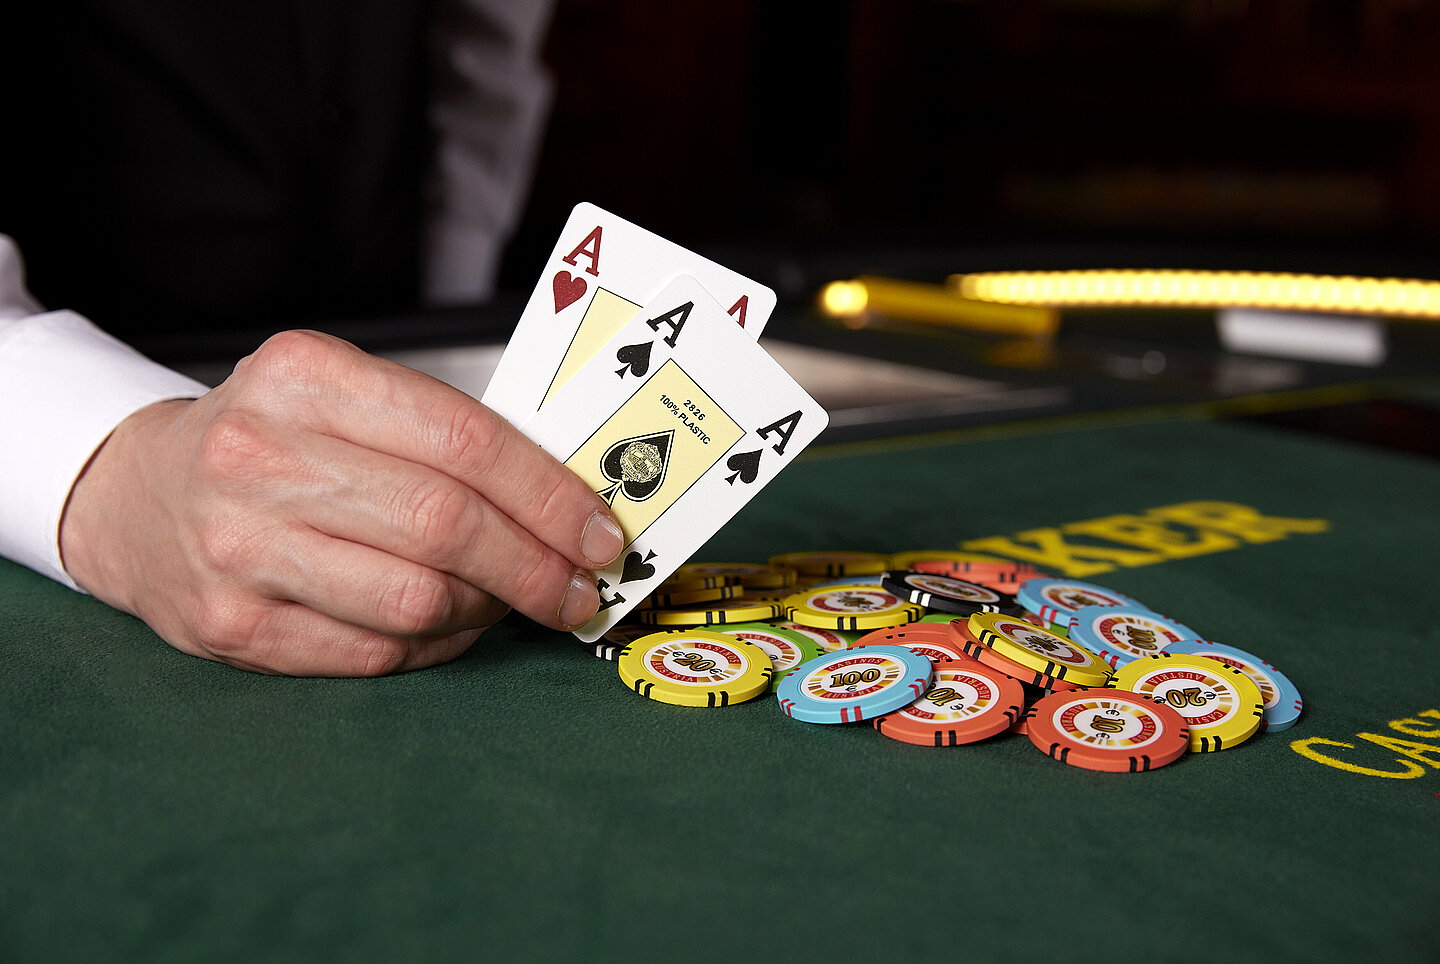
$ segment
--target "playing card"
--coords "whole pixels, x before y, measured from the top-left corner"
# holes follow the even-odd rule
[[[694,277],[711,297],[720,303],[726,316],[753,340],[758,338],[776,303],[774,291],[589,203],[580,203],[573,210],[481,400],[518,426],[528,419],[673,278],[682,273]]]
[[[600,613],[576,635],[586,642],[598,638],[685,561],[820,433],[829,419],[825,411],[744,331],[692,276],[681,276],[669,284],[523,426],[523,432],[583,478],[612,506],[628,540],[617,563],[597,574],[601,597]]]

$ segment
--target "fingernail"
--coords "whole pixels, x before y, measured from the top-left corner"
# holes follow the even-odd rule
[[[618,524],[609,513],[597,510],[588,520],[582,532],[581,551],[592,568],[601,569],[613,562],[624,546],[624,536]]]
[[[577,628],[590,620],[598,610],[599,602],[598,592],[592,576],[584,570],[576,570],[571,579],[558,613],[558,618],[566,627]]]

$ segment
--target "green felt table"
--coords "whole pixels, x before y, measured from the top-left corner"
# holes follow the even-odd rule
[[[713,711],[649,702],[623,687],[613,665],[513,615],[451,665],[374,681],[261,677],[175,653],[140,623],[17,567],[0,563],[0,827],[0,958],[13,961],[826,959],[1129,960],[1435,960],[1440,954],[1440,689],[1434,680],[1440,616],[1433,589],[1440,553],[1440,465],[1431,460],[1239,423],[1168,417],[1014,432],[911,438],[810,451],[705,547],[709,560],[759,560],[786,550],[954,548],[972,540],[1007,540],[1017,551],[1059,540],[1091,580],[1129,594],[1213,638],[1259,653],[1281,668],[1303,691],[1306,711],[1296,727],[1140,775],[1101,774],[1058,764],[1019,735],[951,749],[894,743],[866,726],[816,726],[787,720],[772,697]],[[1148,510],[1203,502],[1248,506],[1276,527],[1191,528]],[[1094,534],[1127,530],[1142,535],[1128,546]]]

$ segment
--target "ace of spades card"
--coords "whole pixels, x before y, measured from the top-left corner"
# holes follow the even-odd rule
[[[483,396],[481,401],[517,425],[523,424],[604,346],[668,281],[680,274],[693,275],[711,297],[720,302],[729,321],[757,340],[777,301],[773,290],[585,201],[573,209]]]
[[[829,420],[825,411],[758,344],[742,331],[694,277],[684,276],[674,279],[524,425],[523,432],[587,481],[616,513],[628,543],[615,564],[597,574],[602,609],[575,635],[587,642],[597,639],[681,565],[803,449],[816,438]]]

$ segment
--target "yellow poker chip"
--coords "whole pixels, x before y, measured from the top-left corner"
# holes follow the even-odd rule
[[[769,558],[770,565],[792,568],[803,576],[832,577],[878,575],[888,569],[889,557],[883,554],[860,551],[813,551],[789,553]]]
[[[975,613],[968,618],[967,627],[976,639],[999,655],[1053,679],[1066,681],[1081,687],[1105,686],[1111,678],[1110,666],[1094,652],[1049,630],[1041,628],[1021,618],[998,613]]]
[[[744,595],[744,587],[737,585],[719,585],[711,588],[702,588],[671,591],[660,591],[652,594],[637,608],[649,608],[666,609],[689,606],[700,603],[716,602],[731,599]]]
[[[783,589],[795,584],[799,572],[790,567],[763,563],[744,563],[715,562],[711,563],[687,563],[678,568],[671,579],[690,579],[699,578],[732,580],[744,586],[747,590],[762,589]]]
[[[645,609],[637,612],[641,622],[652,625],[695,626],[762,621],[778,617],[782,612],[780,603],[752,600],[745,597],[698,604],[693,607],[662,609]]]
[[[628,644],[617,657],[618,674],[626,686],[648,699],[680,706],[719,707],[752,699],[769,691],[774,670],[770,656],[757,645],[729,635],[700,629],[682,629],[650,634]]]
[[[1163,702],[1178,712],[1188,724],[1191,752],[1211,752],[1234,747],[1252,737],[1261,728],[1265,702],[1257,684],[1238,668],[1205,656],[1161,652],[1125,663],[1117,670],[1111,686],[1117,689],[1131,691]]]
[[[740,584],[740,579],[721,574],[683,573],[683,566],[657,586],[655,592],[662,593],[706,589]]]
[[[766,602],[780,604],[795,591],[791,588],[763,588],[751,589],[747,587],[742,595],[747,601]],[[783,605],[781,611],[783,612]]]
[[[831,577],[801,574],[794,585],[784,590],[786,596],[818,586],[837,585],[837,580]],[[843,578],[857,580],[872,577],[845,577]]]
[[[880,586],[856,583],[850,584],[819,586],[792,594],[784,602],[784,617],[802,625],[851,631],[876,629],[912,622],[925,613],[923,608]]]
[[[890,555],[888,569],[894,571],[913,570],[913,563],[921,561],[940,561],[960,563],[973,563],[1018,564],[1013,560],[991,555],[948,550],[911,550]]]

